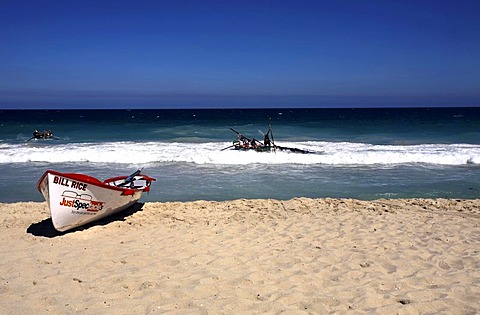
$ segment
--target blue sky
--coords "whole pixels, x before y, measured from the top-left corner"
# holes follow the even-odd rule
[[[235,1],[231,0],[207,1],[100,1],[1,0],[0,8],[0,108],[96,108],[231,107],[361,107],[394,106],[480,106],[480,1],[401,0],[367,1]]]

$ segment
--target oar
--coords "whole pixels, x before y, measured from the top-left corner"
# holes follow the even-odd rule
[[[276,152],[276,146],[274,140],[273,131],[271,127],[271,119],[269,116],[269,131],[268,131],[271,135],[273,147],[274,149],[275,154]]]
[[[232,128],[229,129],[231,130],[236,133],[236,134],[241,135],[240,133]]]
[[[231,130],[241,137],[242,137],[248,141],[248,142],[252,142],[252,140],[259,143],[263,146],[263,143],[260,141],[254,138],[250,139],[246,137],[242,134],[232,128],[230,128]],[[227,149],[226,147],[225,149]]]
[[[229,128],[238,135],[242,137],[243,137],[249,141],[251,141],[251,140],[240,133],[232,128]]]
[[[132,174],[127,177],[124,181],[124,182],[117,186],[120,187],[124,186],[128,184],[134,180],[135,176],[139,175],[143,169],[144,168],[140,169],[139,169]]]
[[[34,139],[36,137],[32,137],[29,139],[25,141],[28,142]]]
[[[231,145],[225,148],[221,149],[221,151],[223,151],[230,148],[235,146],[236,145]]]

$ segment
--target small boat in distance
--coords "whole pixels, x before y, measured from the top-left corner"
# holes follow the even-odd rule
[[[41,177],[37,184],[37,189],[41,192],[45,199],[51,212],[51,217],[54,228],[61,232],[69,230],[103,218],[126,209],[138,201],[145,192],[149,192],[151,183],[157,179],[141,174],[141,170],[138,170],[129,176],[119,176],[108,179],[103,182],[93,177],[87,175],[76,173],[62,173],[50,170],[47,170]]]
[[[33,140],[43,140],[50,139],[59,140],[60,138],[53,135],[53,132],[50,130],[45,130],[41,132],[35,129],[31,138],[27,140],[27,142]]]

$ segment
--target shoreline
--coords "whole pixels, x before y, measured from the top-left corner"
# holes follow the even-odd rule
[[[330,198],[295,198],[288,200],[260,199],[240,199],[228,201],[148,202],[82,228],[65,233],[53,231],[46,202],[0,203],[0,225],[2,265],[0,295],[5,313],[66,313],[79,312],[90,314],[101,312],[144,313],[156,311],[178,313],[190,312],[199,313],[325,313],[329,312],[428,313],[474,313],[480,311],[480,250],[480,199],[381,199],[370,201]]]

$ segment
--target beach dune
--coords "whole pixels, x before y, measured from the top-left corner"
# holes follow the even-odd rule
[[[365,201],[349,199],[318,199],[296,198],[286,201],[245,199],[222,202],[199,201],[138,204],[121,214],[66,233],[59,233],[53,229],[47,204],[31,202],[0,205],[0,307],[3,314],[69,314],[73,313],[92,314],[108,313],[125,314],[166,313],[217,314],[254,313],[289,314],[363,313],[396,314],[427,314],[440,313],[471,314],[480,313],[480,200],[428,199],[404,199]]]

